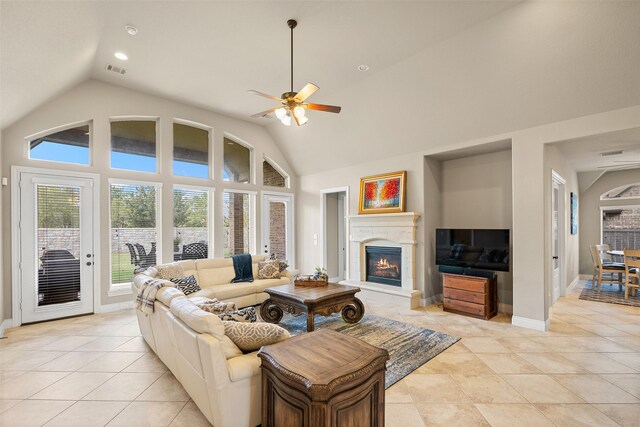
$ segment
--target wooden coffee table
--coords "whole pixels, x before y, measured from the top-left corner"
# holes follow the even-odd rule
[[[292,284],[271,287],[264,290],[270,297],[261,304],[260,311],[262,319],[271,323],[277,323],[282,319],[284,312],[297,315],[307,312],[307,332],[314,331],[314,315],[319,314],[325,316],[340,312],[344,321],[348,323],[356,323],[363,317],[365,310],[363,303],[354,295],[360,292],[360,288],[351,286],[330,283],[326,286],[318,287],[305,287]]]

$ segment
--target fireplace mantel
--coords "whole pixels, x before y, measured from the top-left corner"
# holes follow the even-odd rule
[[[416,267],[415,269],[417,222],[421,215],[415,212],[404,212],[406,213],[349,215],[350,255],[349,277],[344,283],[358,286],[365,291],[387,294],[391,296],[402,298],[412,308],[419,305],[421,293],[416,287]],[[397,247],[402,248],[402,287],[380,284],[366,281],[366,263],[365,247],[371,245]]]

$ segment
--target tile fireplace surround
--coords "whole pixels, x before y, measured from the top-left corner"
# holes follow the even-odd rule
[[[372,297],[383,297],[388,300],[390,298],[408,308],[414,308],[419,306],[422,292],[416,289],[416,270],[415,263],[417,243],[416,239],[417,221],[420,217],[419,213],[411,212],[406,213],[355,215],[349,217],[350,240],[349,251],[349,268],[348,279],[339,283],[349,284],[360,287],[365,295]],[[402,278],[401,287],[370,282],[366,282],[366,258],[365,247],[374,246],[401,247],[402,255],[401,274]]]

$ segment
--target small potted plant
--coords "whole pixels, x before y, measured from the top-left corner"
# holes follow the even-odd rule
[[[180,235],[176,235],[173,240],[174,252],[179,252],[179,246],[182,240],[181,236]]]

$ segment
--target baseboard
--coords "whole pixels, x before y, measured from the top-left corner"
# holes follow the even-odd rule
[[[13,327],[13,320],[11,319],[4,319],[0,324],[0,338],[3,338],[5,330],[10,328]]]
[[[544,321],[527,318],[516,316],[512,316],[512,325],[540,331],[549,331],[550,322],[548,318]]]
[[[498,305],[498,311],[502,313],[511,314],[513,313],[513,306],[512,304],[500,303]]]
[[[573,280],[567,287],[567,290],[571,290],[572,289],[577,285],[580,280],[586,280],[581,277],[584,275],[577,275]]]
[[[427,298],[421,298],[421,306],[426,306],[434,304],[438,304],[442,302],[443,298],[443,294],[437,294]]]
[[[94,313],[104,313],[111,312],[128,309],[133,309],[133,301],[127,301],[125,302],[108,304],[99,306],[95,309],[94,308]]]

